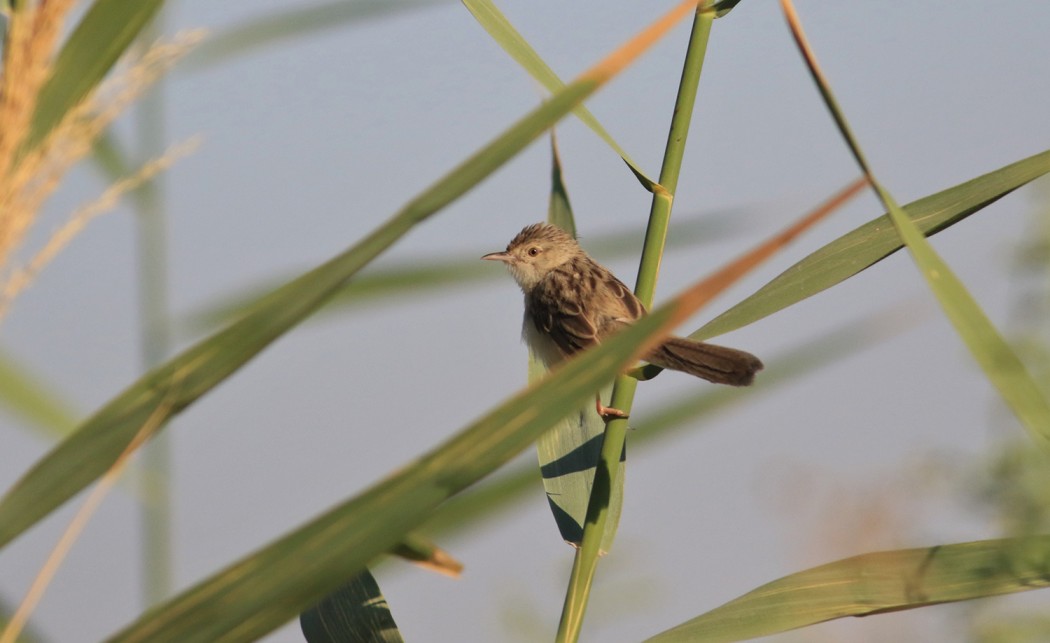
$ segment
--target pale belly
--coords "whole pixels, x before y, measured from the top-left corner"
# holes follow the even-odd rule
[[[523,339],[536,357],[540,359],[546,367],[550,368],[564,360],[564,356],[553,340],[538,330],[535,324],[530,321],[527,310],[523,318],[522,333]]]

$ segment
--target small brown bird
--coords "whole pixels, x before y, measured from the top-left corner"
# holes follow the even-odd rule
[[[508,244],[506,251],[487,254],[482,259],[504,262],[524,293],[525,305],[523,336],[534,353],[549,367],[586,348],[598,344],[606,337],[646,314],[645,308],[632,292],[607,269],[592,259],[568,233],[553,225],[540,223],[527,226]],[[763,364],[759,359],[747,352],[679,337],[671,336],[644,356],[645,360],[663,368],[688,373],[714,383],[741,386],[750,385]],[[623,417],[622,411],[602,406],[600,396],[595,404],[600,416],[607,417]]]

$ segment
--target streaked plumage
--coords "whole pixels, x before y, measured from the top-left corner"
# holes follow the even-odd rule
[[[525,316],[522,332],[533,351],[550,366],[579,351],[599,343],[602,339],[644,315],[646,311],[630,289],[588,255],[569,234],[551,224],[528,225],[509,243],[505,252],[487,254],[482,258],[505,262],[525,296]],[[672,336],[645,356],[645,360],[662,367],[688,373],[716,383],[738,386],[750,385],[763,363],[748,352]]]

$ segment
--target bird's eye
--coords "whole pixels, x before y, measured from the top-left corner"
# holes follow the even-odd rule
[[[538,255],[541,251],[540,248],[533,246],[535,247],[530,247],[527,252],[527,253],[530,257],[534,257]]]

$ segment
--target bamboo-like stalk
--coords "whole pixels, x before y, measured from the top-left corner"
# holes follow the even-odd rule
[[[655,186],[635,292],[645,306],[651,308],[668,228],[674,193],[676,189],[699,81],[714,15],[702,1],[697,6],[662,164],[659,185]],[[611,491],[618,483],[618,465],[626,440],[627,418],[611,420],[607,425],[593,484],[581,544],[576,553],[557,634],[557,641],[565,642],[578,640],[597,565],[602,536],[605,528]],[[637,379],[621,375],[615,382],[611,405],[629,414],[637,385]]]

